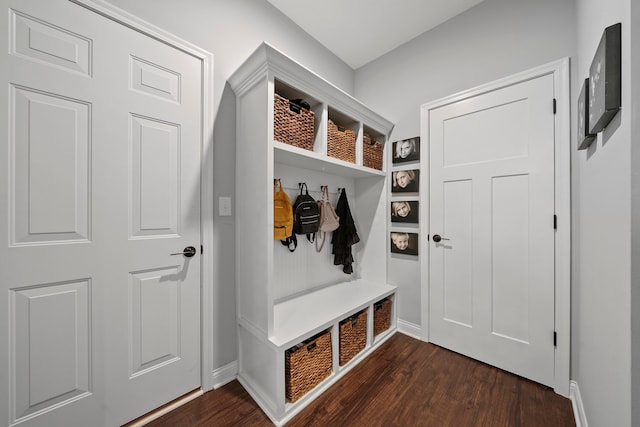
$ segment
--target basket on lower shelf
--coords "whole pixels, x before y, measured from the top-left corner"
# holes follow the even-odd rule
[[[326,378],[332,373],[332,356],[331,335],[330,331],[325,331],[285,351],[285,391],[286,399],[291,402],[296,401]]]
[[[372,140],[370,136],[366,132],[363,136],[363,166],[379,170],[382,170],[383,156],[383,144],[378,141]]]
[[[351,163],[355,163],[355,144],[356,142],[355,131],[339,126],[329,119],[328,122],[328,146],[327,155]]]
[[[391,299],[388,297],[374,304],[374,336],[376,336],[390,328],[391,312]]]
[[[274,93],[274,140],[301,148],[313,151],[314,147],[314,112],[302,107],[286,98]]]
[[[339,365],[343,366],[364,349],[366,345],[367,325],[367,311],[364,310],[340,322],[339,329]]]

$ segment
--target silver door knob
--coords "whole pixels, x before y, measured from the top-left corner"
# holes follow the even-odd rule
[[[172,255],[183,255],[186,257],[192,257],[196,254],[196,250],[195,247],[191,246],[188,246],[184,248],[183,252],[169,254]]]
[[[434,234],[432,238],[434,242],[438,243],[439,242],[443,240],[451,240],[448,238],[444,238],[437,234]]]

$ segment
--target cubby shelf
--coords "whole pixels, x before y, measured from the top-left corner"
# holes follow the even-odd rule
[[[274,423],[280,426],[363,359],[396,331],[395,310],[396,287],[387,284],[386,254],[388,245],[387,214],[388,208],[387,191],[386,154],[380,170],[363,166],[363,134],[385,145],[383,155],[387,152],[386,142],[393,124],[329,82],[267,44],[262,44],[228,80],[236,95],[236,192],[236,273],[238,340],[238,379]],[[302,236],[298,236],[298,247],[293,254],[273,239],[273,181],[278,177],[293,201],[298,182],[306,182],[310,191],[318,196],[321,185],[328,185],[335,205],[339,188],[347,195],[360,240],[353,248],[354,274],[344,275],[341,266],[334,265],[330,240],[320,252]],[[294,403],[287,402],[285,396],[285,351],[324,329],[332,332],[332,372],[329,377]],[[313,148],[308,150],[274,140],[274,106],[275,94],[288,99],[305,99],[313,113]],[[362,309],[368,310],[366,347],[343,366],[339,366],[339,322]],[[354,132],[356,144],[354,163],[328,156],[328,119]],[[378,336],[373,336],[374,303],[389,296],[393,302],[389,329]]]

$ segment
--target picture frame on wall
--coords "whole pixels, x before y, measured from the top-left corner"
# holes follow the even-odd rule
[[[392,146],[393,156],[393,163],[396,164],[415,161],[420,161],[420,136],[393,142]]]
[[[416,256],[418,255],[418,243],[419,241],[417,233],[411,233],[399,231],[392,231],[390,234],[390,245],[392,253]]]
[[[393,201],[390,203],[391,213],[391,222],[402,223],[419,223],[419,201]]]
[[[604,31],[590,67],[589,77],[588,122],[588,130],[590,134],[596,134],[604,129],[621,108],[621,22],[608,27]]]
[[[589,132],[589,78],[586,78],[584,82],[578,99],[577,110],[577,120],[578,150],[583,150],[589,147],[596,137],[596,135]]]
[[[392,172],[392,193],[419,193],[419,176],[420,172],[417,168],[412,170],[400,170]]]

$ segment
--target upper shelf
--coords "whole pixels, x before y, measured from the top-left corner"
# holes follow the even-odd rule
[[[345,115],[384,135],[389,135],[393,127],[393,123],[372,110],[355,98],[320,76],[266,43],[262,43],[229,79],[229,83],[236,94],[241,95],[261,79],[273,77],[282,82],[300,91],[305,92]]]
[[[321,154],[276,141],[274,141],[274,159],[275,163],[294,165],[298,167],[347,177],[360,178],[378,176],[382,177],[387,176],[385,172],[357,165]]]

